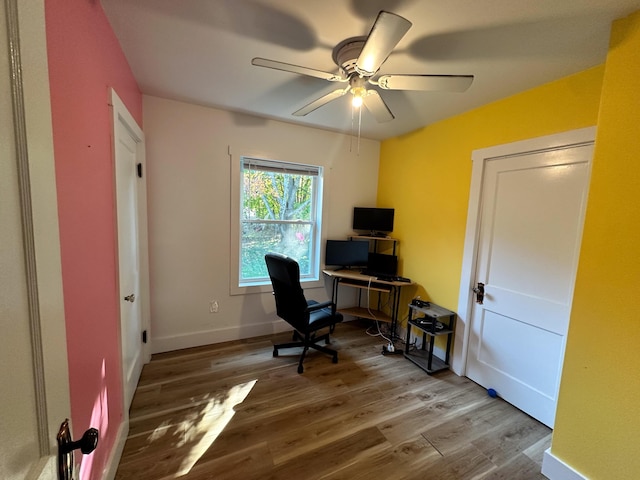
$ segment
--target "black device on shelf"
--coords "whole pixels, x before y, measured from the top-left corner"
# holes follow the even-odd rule
[[[343,268],[356,267],[364,267],[367,265],[369,256],[369,243],[365,241],[337,240],[327,240],[325,252],[325,266],[338,266]]]
[[[445,327],[443,323],[426,317],[417,318],[413,319],[412,323],[432,333],[434,333],[443,330]]]
[[[368,232],[373,236],[386,236],[386,233],[393,232],[394,222],[394,208],[388,208],[354,207],[353,214],[353,222],[352,226],[354,230],[364,231]]]
[[[426,301],[423,300],[418,298],[414,298],[411,302],[411,305],[422,308],[429,308],[430,306],[430,302]]]

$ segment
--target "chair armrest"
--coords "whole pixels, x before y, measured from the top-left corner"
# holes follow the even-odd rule
[[[312,304],[307,306],[307,312],[310,312],[318,310],[329,307],[333,307],[333,303],[330,301],[324,301],[326,302]]]

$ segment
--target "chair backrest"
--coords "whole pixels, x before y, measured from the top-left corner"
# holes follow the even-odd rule
[[[307,312],[307,303],[300,282],[300,272],[298,263],[291,258],[281,254],[273,253],[265,254],[265,260],[273,288],[276,304],[277,315],[297,329],[304,329],[309,321],[309,315]]]

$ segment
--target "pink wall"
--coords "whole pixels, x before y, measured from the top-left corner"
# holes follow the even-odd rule
[[[89,426],[100,429],[100,444],[92,455],[83,457],[81,479],[100,478],[114,444],[118,428],[123,418],[121,375],[120,370],[117,277],[112,151],[110,135],[111,113],[108,104],[109,87],[113,87],[140,125],[142,120],[142,96],[128,64],[98,0],[45,0],[46,28],[48,54],[62,261],[63,285],[66,318],[73,435],[78,438]]]

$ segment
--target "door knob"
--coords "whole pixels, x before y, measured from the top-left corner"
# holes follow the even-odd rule
[[[133,293],[129,295],[124,297],[124,300],[133,303],[135,300],[135,293],[134,295]]]
[[[57,436],[58,448],[58,476],[59,480],[70,480],[74,478],[73,471],[74,466],[73,451],[79,448],[83,454],[89,454],[93,452],[98,445],[99,431],[94,428],[88,429],[83,435],[81,439],[77,441],[72,441],[69,427],[68,418],[61,425],[60,429]]]
[[[473,288],[473,291],[476,295],[476,303],[481,304],[483,304],[484,295],[485,295],[484,287],[485,287],[484,283],[478,282],[477,287]]]

